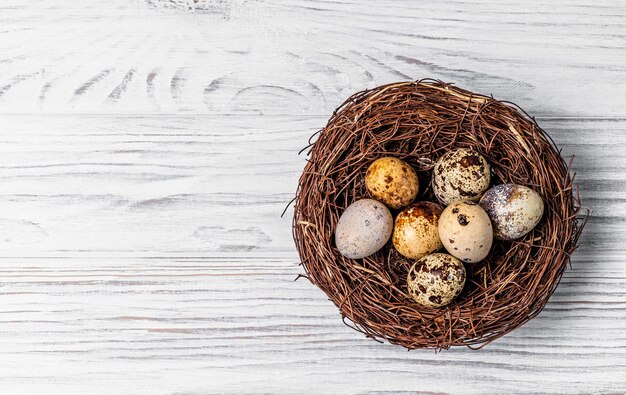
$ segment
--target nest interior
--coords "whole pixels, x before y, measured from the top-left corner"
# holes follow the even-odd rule
[[[354,94],[339,107],[309,147],[309,159],[301,176],[296,197],[293,227],[294,238],[307,278],[322,290],[339,309],[345,323],[372,338],[407,347],[444,349],[459,345],[478,348],[522,325],[540,312],[555,289],[574,249],[584,224],[577,216],[580,209],[567,165],[553,142],[531,117],[513,104],[470,92],[436,80],[420,80],[386,85]],[[468,278],[462,293],[451,305],[438,309],[421,307],[407,295],[406,276],[412,262],[397,253],[390,242],[376,254],[363,259],[348,259],[339,254],[334,244],[334,232],[340,215],[348,205],[361,198],[371,197],[365,187],[365,173],[370,163],[383,156],[395,156],[412,164],[420,179],[420,191],[417,200],[437,201],[430,187],[430,175],[434,162],[447,151],[460,147],[472,148],[486,157],[492,168],[492,184],[513,183],[530,186],[544,198],[545,214],[538,226],[523,238],[508,242],[495,240],[489,256],[480,263],[466,266]]]

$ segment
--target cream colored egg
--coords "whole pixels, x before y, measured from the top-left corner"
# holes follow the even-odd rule
[[[417,175],[413,168],[406,162],[397,158],[391,157],[386,157],[375,160],[368,168],[365,179],[368,191],[377,199],[383,202],[391,208],[398,209],[406,206],[413,202],[417,195],[419,188],[419,183]]]
[[[412,205],[401,212],[396,217],[392,240],[394,246],[398,252],[404,256],[412,259],[416,259],[438,250],[442,247],[438,232],[438,220],[443,208],[439,205],[431,202],[419,202]]]
[[[438,159],[434,167],[432,183],[433,189],[439,201],[446,205],[459,200],[468,201],[478,201],[484,192],[488,189],[490,182],[490,166],[484,157],[475,151],[467,148],[462,148],[448,152]]]
[[[459,201],[450,205],[443,211],[439,220],[439,235],[444,246],[450,254],[465,262],[472,263],[478,262],[484,259],[488,254],[493,242],[493,232],[491,222],[486,212],[477,204],[473,202],[465,202]]]
[[[335,239],[336,245],[339,251],[343,256],[354,259],[362,258],[373,254],[382,248],[390,238],[393,226],[393,218],[388,208],[380,202],[370,199],[362,199],[351,204],[341,215],[338,222],[335,233]]]
[[[540,221],[544,212],[544,204],[540,195],[530,188],[521,185],[511,184],[501,184],[490,189],[484,194],[479,203],[489,216],[493,226],[495,238],[501,240],[513,240],[522,237],[530,232]]]
[[[461,261],[450,255],[442,253],[434,253],[423,257],[416,261],[409,271],[407,278],[407,287],[409,295],[418,303],[427,307],[441,307],[447,305],[455,299],[462,290],[466,279],[466,271]]]

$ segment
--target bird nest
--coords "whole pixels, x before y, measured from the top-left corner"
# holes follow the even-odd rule
[[[446,349],[452,346],[479,348],[522,325],[540,313],[555,289],[576,245],[584,224],[578,216],[580,206],[567,165],[552,140],[534,119],[513,104],[477,94],[434,80],[387,84],[354,94],[339,107],[308,149],[309,159],[299,180],[293,223],[293,235],[307,278],[322,290],[339,309],[345,323],[368,337],[413,349],[424,348]],[[467,277],[464,289],[453,303],[443,308],[429,308],[418,305],[407,293],[406,280],[412,261],[398,254],[390,242],[375,254],[362,259],[349,259],[340,255],[334,243],[334,233],[341,213],[354,201],[369,196],[365,183],[365,172],[373,161],[386,155],[406,160],[417,171],[421,187],[417,200],[436,201],[430,182],[431,169],[438,158],[453,148],[472,148],[484,156],[492,167],[492,184],[513,183],[531,187],[544,198],[545,213],[540,223],[523,238],[513,241],[495,241],[490,253],[480,264],[466,265]]]

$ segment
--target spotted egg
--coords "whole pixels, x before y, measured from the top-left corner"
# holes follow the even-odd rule
[[[415,200],[419,189],[419,183],[417,175],[413,168],[406,162],[394,157],[386,157],[375,160],[368,168],[365,179],[367,189],[376,199],[381,201],[391,208],[398,209],[407,206]]]
[[[501,240],[513,240],[522,237],[530,232],[540,221],[544,212],[544,204],[540,195],[532,189],[525,186],[513,184],[502,184],[493,187],[484,194],[479,203],[489,216],[493,225],[494,233],[494,238]]]
[[[483,260],[488,254],[493,242],[493,232],[491,222],[487,214],[477,203],[459,201],[450,205],[443,211],[439,220],[439,235],[444,246],[449,253],[464,262],[473,263]]]
[[[423,257],[416,261],[409,271],[407,278],[407,289],[410,296],[418,303],[423,306],[436,308],[447,305],[455,299],[460,293],[464,286],[466,278],[466,271],[461,261],[450,255],[442,253],[434,253]]]
[[[439,217],[443,209],[439,204],[428,202],[418,202],[413,204],[398,214],[395,221],[392,240],[394,246],[398,252],[404,256],[412,259],[416,259],[438,250],[442,247],[438,232],[438,225]]]
[[[349,258],[356,259],[363,258],[373,254],[382,248],[390,238],[393,227],[393,218],[388,208],[382,203],[372,199],[363,199],[355,202],[348,206],[339,219],[335,232],[335,241],[337,248],[342,255]]]
[[[447,205],[459,200],[468,201],[478,201],[484,192],[488,189],[490,182],[490,167],[486,159],[476,151],[465,148],[460,148],[446,153],[438,159],[434,167],[432,182],[432,186],[435,194],[440,202]]]

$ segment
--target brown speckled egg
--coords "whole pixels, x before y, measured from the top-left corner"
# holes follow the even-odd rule
[[[438,159],[434,167],[432,186],[436,196],[440,202],[446,205],[459,200],[468,201],[478,201],[484,192],[488,189],[490,182],[490,166],[484,157],[475,151],[470,149],[462,148],[448,152]]]
[[[402,160],[392,157],[385,157],[375,160],[369,167],[365,176],[366,186],[369,192],[377,199],[383,202],[390,207],[396,209],[409,205],[416,198],[419,188],[419,182],[415,171],[409,164]]]
[[[464,262],[473,263],[483,260],[488,254],[493,241],[493,232],[491,222],[487,214],[477,203],[459,201],[448,206],[443,212],[439,220],[439,235],[444,246],[449,253]]]
[[[407,278],[407,286],[409,295],[418,303],[427,307],[441,307],[448,304],[457,297],[462,290],[466,279],[466,272],[462,263],[456,258],[450,255],[442,253],[435,253],[423,257],[416,261],[409,271]]]
[[[489,216],[491,220],[494,230],[494,238],[501,240],[513,240],[522,237],[531,231],[539,222],[543,216],[544,206],[543,200],[539,194],[530,188],[524,186],[513,184],[501,184],[490,189],[484,194],[479,203]]]
[[[438,232],[438,221],[442,211],[442,207],[436,203],[428,202],[419,202],[412,205],[401,212],[396,217],[392,240],[394,246],[399,253],[411,259],[416,259],[438,250],[442,247]]]
[[[338,222],[335,233],[335,239],[336,245],[339,251],[343,256],[354,259],[362,258],[373,254],[383,247],[389,239],[391,235],[393,226],[393,218],[388,208],[380,202],[370,199],[362,199],[351,204],[341,215]]]

